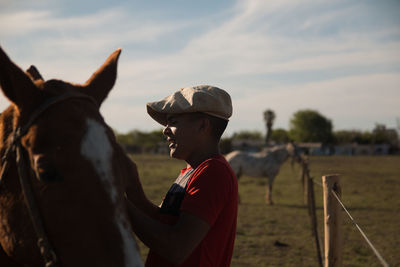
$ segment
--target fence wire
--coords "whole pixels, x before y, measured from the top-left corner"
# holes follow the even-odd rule
[[[389,267],[389,265],[381,255],[379,252],[368,238],[364,232],[356,222],[347,209],[342,202],[338,196],[335,191],[331,190],[331,191],[333,195],[342,207],[343,209],[349,217],[356,227],[360,232],[363,237],[366,241],[381,263],[384,267]],[[310,179],[314,182],[313,183],[320,185],[322,188],[323,186],[322,184],[315,181],[313,180],[315,179]]]

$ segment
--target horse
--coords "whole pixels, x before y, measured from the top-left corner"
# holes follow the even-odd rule
[[[292,142],[285,145],[276,146],[268,148],[256,153],[251,153],[235,150],[224,156],[229,163],[235,173],[238,180],[243,175],[247,175],[253,177],[264,177],[268,178],[268,184],[265,199],[267,204],[273,205],[274,203],[272,199],[272,188],[274,179],[278,174],[283,163],[291,156],[293,160],[292,163],[302,161],[297,148]]]
[[[114,85],[117,74],[117,64],[121,49],[114,51],[97,71],[83,84],[75,84],[55,79],[45,81],[33,65],[25,72],[13,62],[0,46],[0,80],[1,90],[10,103],[0,116],[0,266],[47,266],[101,266],[135,267],[143,266],[136,241],[129,223],[126,207],[125,192],[139,180],[135,163],[131,161],[118,144],[112,130],[105,122],[99,110],[101,105]]]

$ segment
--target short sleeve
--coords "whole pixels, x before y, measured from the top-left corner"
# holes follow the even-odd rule
[[[181,211],[186,211],[197,215],[206,221],[211,225],[213,225],[222,209],[232,197],[233,192],[232,188],[233,188],[232,176],[226,165],[217,160],[209,160],[200,165],[193,174],[189,183],[188,184],[183,202],[182,201]]]

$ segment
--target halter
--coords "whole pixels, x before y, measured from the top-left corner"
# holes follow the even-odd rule
[[[15,158],[20,182],[26,205],[38,240],[37,244],[39,248],[46,267],[55,267],[60,265],[56,254],[47,237],[44,226],[33,192],[32,186],[29,181],[28,165],[24,159],[23,154],[23,147],[21,143],[21,138],[25,135],[36,120],[50,107],[58,103],[71,98],[79,98],[86,99],[98,106],[98,103],[90,96],[75,92],[68,92],[64,94],[47,99],[41,106],[33,112],[27,124],[22,127],[18,126],[14,131],[11,140],[10,145],[8,146],[3,159],[4,164],[0,176],[0,186],[8,167],[8,162],[11,155],[15,155]]]

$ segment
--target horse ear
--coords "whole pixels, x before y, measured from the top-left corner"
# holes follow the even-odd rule
[[[26,73],[30,76],[33,81],[37,81],[39,80],[44,81],[44,80],[39,72],[35,66],[31,65],[29,69],[27,69]]]
[[[25,105],[29,105],[32,101],[33,97],[38,93],[38,89],[27,74],[14,63],[13,63],[0,46],[0,81],[1,89],[6,97],[12,102],[21,108]]]
[[[107,59],[103,65],[95,72],[85,84],[84,87],[85,93],[90,95],[97,101],[100,107],[101,104],[107,96],[109,92],[115,84],[117,73],[117,65],[119,56],[121,52],[121,49],[118,49],[112,53]]]

